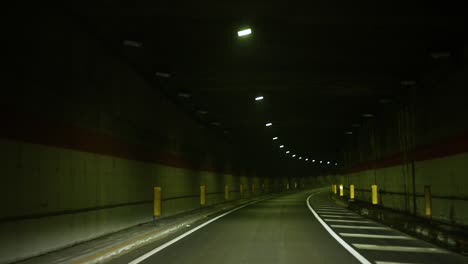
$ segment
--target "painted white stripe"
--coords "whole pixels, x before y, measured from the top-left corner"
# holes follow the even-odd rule
[[[357,215],[352,213],[338,212],[317,212],[320,213],[322,216],[322,214],[325,215],[334,215],[349,216],[355,216]]]
[[[359,216],[345,215],[336,215],[326,214],[328,215],[322,214],[324,215],[320,215],[321,217],[338,218],[342,218],[359,219],[364,219],[364,218]]]
[[[335,222],[352,223],[372,223],[371,221],[361,220],[351,220],[335,219],[323,219],[327,222]]]
[[[317,209],[316,212],[323,213],[343,213],[352,214],[351,212],[343,210],[323,210]]]
[[[386,227],[367,226],[362,226],[344,225],[331,225],[331,227],[336,228],[340,228],[357,229],[361,229],[378,230],[390,230],[390,228]]]
[[[375,245],[368,244],[353,244],[353,246],[359,249],[369,250],[390,251],[408,252],[429,253],[449,253],[445,250],[444,250],[437,248],[412,247],[398,246]]]
[[[361,263],[364,264],[370,264],[372,263],[365,258],[358,252],[348,244],[331,229],[319,216],[311,206],[309,200],[310,202],[310,198],[315,194],[310,194],[312,195],[309,195],[306,201],[307,206],[314,216],[330,235],[336,240]]]
[[[315,206],[312,208],[317,209],[335,209],[344,210],[344,208],[337,207],[331,206]]]
[[[365,238],[369,238],[388,239],[403,239],[410,240],[414,239],[414,238],[406,236],[401,236],[383,235],[366,234],[350,233],[340,233],[341,236],[346,237],[354,237]]]
[[[166,248],[187,236],[196,231],[217,220],[233,212],[243,208],[252,204],[260,202],[270,198],[267,198],[252,202],[236,208],[218,216],[186,232],[158,247],[150,251],[136,259],[128,263],[131,264],[137,264],[148,258],[153,255]]]
[[[376,264],[416,264],[418,263],[414,263],[400,262],[395,262],[379,261],[375,261]]]

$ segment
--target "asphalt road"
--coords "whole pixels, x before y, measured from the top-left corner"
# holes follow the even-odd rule
[[[446,251],[354,214],[334,204],[328,197],[328,191],[311,191],[283,196],[252,204],[228,214],[187,235],[174,243],[169,241],[198,227],[196,225],[171,236],[131,252],[111,261],[111,263],[162,263],[166,264],[175,263],[231,263],[242,264],[253,263],[257,264],[266,263],[367,263],[427,263],[468,263],[468,258]],[[324,225],[326,225],[357,253],[353,255],[327,231]],[[151,255],[146,254],[162,246],[160,250]],[[309,200],[310,209],[305,200],[313,193]],[[362,258],[360,262],[356,255],[360,255]],[[198,225],[203,225],[202,221]]]

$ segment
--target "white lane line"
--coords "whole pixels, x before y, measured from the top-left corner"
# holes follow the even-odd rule
[[[266,198],[260,200],[249,203],[231,210],[208,221],[182,234],[175,238],[156,248],[150,251],[136,259],[128,263],[131,264],[137,264],[148,258],[153,255],[166,248],[187,236],[194,232],[215,221],[222,217],[223,217],[233,212],[243,208],[252,204],[260,202],[270,198]]]
[[[361,220],[352,220],[336,219],[323,219],[327,222],[335,222],[352,223],[372,223],[371,221]]]
[[[309,195],[306,201],[307,206],[314,216],[330,235],[339,243],[350,253],[361,263],[364,264],[370,264],[372,263],[365,258],[358,252],[348,244],[331,229],[319,216],[311,206],[309,201],[313,194],[312,194],[310,195]]]
[[[352,214],[348,211],[340,210],[326,210],[316,209],[316,212],[323,213],[343,213]]]
[[[419,263],[415,263],[399,262],[395,262],[379,261],[375,261],[375,264],[417,264]]]
[[[367,226],[362,226],[344,225],[333,225],[332,223],[331,227],[336,228],[340,228],[357,229],[361,229],[378,230],[391,230],[390,228],[386,227]]]
[[[355,247],[359,249],[369,250],[388,251],[410,252],[427,253],[449,253],[445,250],[444,250],[437,248],[412,247],[398,246],[375,245],[370,244],[351,244]]]
[[[409,240],[413,240],[414,238],[407,236],[402,236],[384,235],[365,234],[351,233],[340,233],[340,236],[347,237],[369,238],[388,239],[398,239]]]
[[[322,215],[334,215],[349,216],[356,216],[356,214],[350,213],[346,213],[342,212],[344,213],[336,212],[317,212],[320,213]]]
[[[342,218],[359,219],[364,219],[364,218],[359,216],[345,215],[338,215],[324,214],[319,216],[322,216],[320,217],[336,218]]]

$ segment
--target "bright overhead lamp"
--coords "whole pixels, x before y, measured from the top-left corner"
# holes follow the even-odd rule
[[[306,158],[305,161],[308,161],[308,158]]]
[[[297,155],[293,154],[292,157],[295,157]]]
[[[322,163],[322,161],[319,162]]]
[[[351,135],[354,133],[351,131],[345,131],[345,134],[347,135]]]
[[[328,161],[327,164],[330,164],[330,161]]]
[[[313,159],[312,162],[315,162],[315,159]]]
[[[302,157],[299,157],[299,159],[302,159]]]
[[[286,150],[286,154],[289,154],[290,153],[289,149],[287,152]]]
[[[273,137],[273,140],[277,140],[279,138],[277,137]]]
[[[278,147],[283,148],[284,148],[284,145],[281,145]]]
[[[263,96],[259,96],[254,99],[257,101],[262,100],[265,98]]]
[[[252,30],[249,28],[244,30],[238,31],[238,36],[240,37],[252,34]]]
[[[335,163],[335,166],[339,165],[337,164],[339,163]]]
[[[272,126],[272,123],[266,123],[265,126],[267,127]]]

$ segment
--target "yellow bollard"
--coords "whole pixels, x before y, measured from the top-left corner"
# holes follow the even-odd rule
[[[294,183],[294,188],[297,189],[297,182]]]
[[[240,184],[239,188],[240,186],[239,190],[240,194],[240,198],[243,198],[243,184]]]
[[[229,200],[229,185],[225,185],[225,198],[224,196],[225,200]]]
[[[341,198],[344,194],[343,185],[344,184],[340,184],[339,187],[340,193],[339,194]]]
[[[205,206],[206,202],[206,188],[203,184],[201,187],[200,185],[200,206],[203,207]]]
[[[432,210],[431,193],[431,189],[430,185],[426,185],[425,187],[424,185],[424,189],[425,205],[425,216],[430,217],[432,216]]]
[[[372,204],[376,205],[377,203],[378,205],[378,189],[377,184],[376,186],[375,184],[371,186],[372,192]]]
[[[154,187],[154,214],[153,212],[154,217],[159,217],[161,214],[161,187]]]
[[[350,192],[350,200],[354,200],[355,196],[354,189],[354,184],[352,184],[349,186]]]
[[[337,194],[337,185],[335,184],[333,184],[333,193],[336,194]]]

